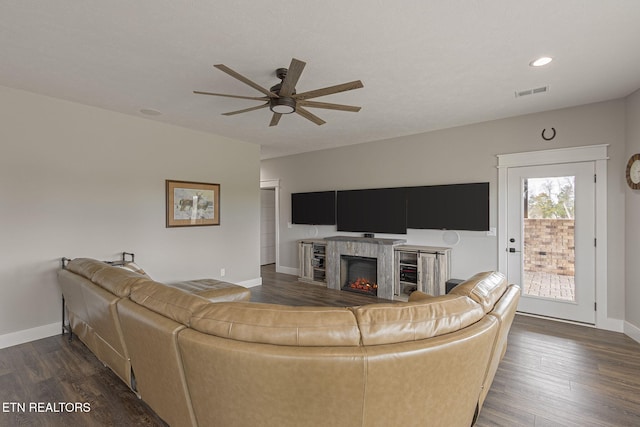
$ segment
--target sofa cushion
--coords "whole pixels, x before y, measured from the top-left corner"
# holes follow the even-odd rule
[[[140,305],[146,308],[182,324],[189,326],[191,317],[195,311],[211,303],[206,299],[186,292],[182,290],[152,281],[146,281],[138,284],[131,290],[130,299]]]
[[[456,295],[445,295],[417,301],[393,304],[386,304],[378,303],[352,308],[359,326],[363,345],[375,345],[404,342],[420,340],[456,331],[479,321],[485,314],[481,306],[467,297]]]
[[[67,264],[66,269],[83,277],[91,281],[95,284],[117,296],[122,297],[128,297],[132,286],[140,282],[150,280],[146,277],[128,270],[114,267],[104,262],[87,258],[77,258],[72,260]]]
[[[140,266],[133,262],[130,261],[120,265],[115,265],[116,267],[124,269],[144,276],[148,278],[150,278],[150,277]]]
[[[469,279],[461,283],[451,290],[449,294],[467,296],[481,305],[486,313],[490,312],[493,308],[495,304],[505,292],[507,288],[507,279],[502,273],[494,271],[489,271],[476,274]]]
[[[77,274],[85,278],[90,280],[96,272],[109,266],[103,262],[94,259],[86,258],[75,258],[67,263],[65,269],[72,272]]]
[[[242,286],[214,279],[199,279],[195,280],[183,281],[169,284],[169,286],[176,287],[189,293],[197,295],[207,299],[213,302],[238,301],[248,300],[251,296],[249,290]]]
[[[128,297],[133,286],[140,283],[150,281],[150,279],[134,272],[106,265],[106,268],[97,271],[92,277],[91,281],[104,289],[120,297]]]
[[[355,317],[349,309],[329,307],[297,307],[268,304],[236,302],[225,302],[223,303],[211,304],[197,311],[191,319],[191,328],[212,335],[247,342],[295,346],[359,346],[360,336]]]

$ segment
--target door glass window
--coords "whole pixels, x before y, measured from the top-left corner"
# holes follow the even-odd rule
[[[561,176],[563,177],[529,178],[523,180],[524,211],[523,250],[524,268],[523,293],[530,296],[571,301],[575,301],[575,245],[574,241],[575,219],[575,176]]]

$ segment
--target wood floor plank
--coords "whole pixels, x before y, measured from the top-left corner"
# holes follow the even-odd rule
[[[480,427],[559,427],[605,427],[640,426],[640,344],[622,334],[542,319],[517,315],[512,326],[507,352],[499,367],[476,424]],[[137,425],[142,426],[167,426],[164,422],[77,339],[69,343],[66,336],[56,336],[0,350],[0,399],[3,403],[20,402],[87,402],[92,410],[88,413],[52,413],[0,412],[0,426],[40,426],[63,427],[80,425],[89,427]],[[263,286],[251,288],[251,301],[277,304],[331,306],[353,306],[382,301],[374,297],[327,289],[321,286],[299,282],[295,276],[277,273],[268,265],[262,272]]]

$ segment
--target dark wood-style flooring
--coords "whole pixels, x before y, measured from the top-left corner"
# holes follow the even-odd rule
[[[508,350],[501,364],[476,425],[480,427],[493,426],[640,426],[640,345],[625,335],[586,327],[517,315],[511,330]],[[0,426],[166,426],[153,411],[133,393],[77,339],[69,343],[65,336],[56,336],[0,350],[0,400],[3,406],[0,415]],[[373,301],[371,297],[326,289],[320,286],[301,283],[293,276],[275,273],[272,265],[263,269],[263,286],[252,288],[252,301],[281,304],[344,306],[365,304]],[[50,412],[61,407],[56,402],[89,403],[90,412]],[[41,404],[40,408],[49,412],[29,412],[29,404]],[[25,403],[26,411],[22,413],[17,405]]]

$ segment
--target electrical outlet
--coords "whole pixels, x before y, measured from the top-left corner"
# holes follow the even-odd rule
[[[492,236],[496,236],[497,231],[495,227],[490,227],[489,231],[487,231],[487,236],[494,237]]]
[[[220,276],[223,277],[225,276],[226,272],[225,268],[221,268],[220,271]]]

